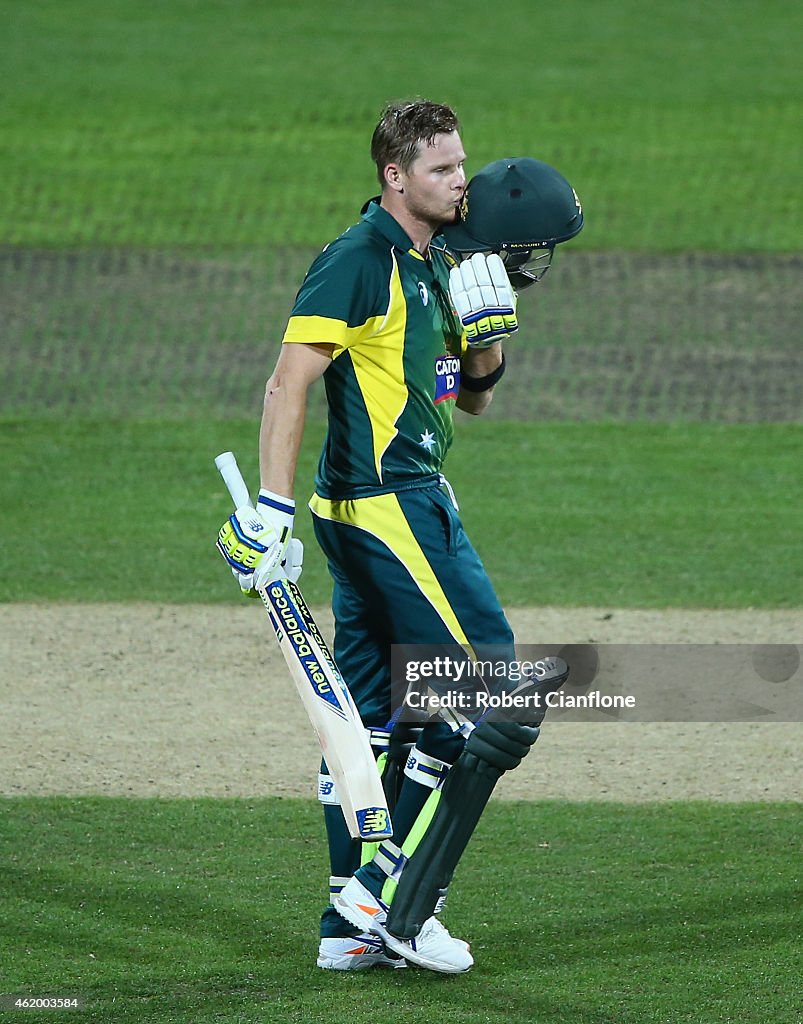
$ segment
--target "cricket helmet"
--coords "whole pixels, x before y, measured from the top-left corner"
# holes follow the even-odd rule
[[[458,221],[441,228],[449,249],[462,258],[477,251],[496,252],[501,255],[512,284],[519,290],[538,281],[549,268],[555,246],[572,238],[582,230],[584,222],[581,204],[573,188],[561,174],[548,164],[530,157],[498,159],[484,167],[468,182]]]

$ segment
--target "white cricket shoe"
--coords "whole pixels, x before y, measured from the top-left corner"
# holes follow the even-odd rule
[[[430,927],[433,932],[440,933],[448,940],[458,945],[463,947],[466,951],[470,950],[470,944],[464,940],[452,936],[441,922],[437,916],[433,916],[429,920]]]
[[[453,938],[445,927],[433,916],[426,921],[418,935],[407,941],[392,935],[385,927],[389,907],[370,892],[356,877],[352,877],[339,893],[335,894],[332,901],[336,910],[347,920],[363,931],[378,935],[383,941],[388,950],[401,956],[406,960],[418,966],[441,973],[462,973],[470,969],[474,962],[467,943]]]
[[[361,970],[378,967],[403,968],[407,966],[405,960],[398,956],[388,956],[381,939],[371,934],[362,934],[352,937],[329,937],[321,939],[318,952],[317,967],[334,970]]]

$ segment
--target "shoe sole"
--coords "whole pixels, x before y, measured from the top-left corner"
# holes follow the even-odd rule
[[[467,972],[474,963],[470,964],[465,967],[458,967],[434,960],[411,948],[405,941],[394,936],[372,916],[366,912],[361,912],[350,903],[341,900],[340,894],[336,894],[332,901],[335,908],[349,922],[362,930],[375,934],[382,938],[388,948],[402,957],[409,962],[435,972],[453,974]]]
[[[442,961],[437,961],[427,957],[418,951],[413,949],[403,940],[399,939],[384,929],[382,937],[387,947],[410,962],[434,972],[452,974],[466,973],[473,965],[473,961],[463,967],[447,964]]]
[[[339,964],[339,962],[328,958],[318,958],[317,963],[318,968],[341,971],[352,971],[369,970],[378,968],[393,969],[406,968],[407,964],[404,959],[397,960],[388,958],[365,961],[361,960],[356,962],[352,961],[345,964]]]

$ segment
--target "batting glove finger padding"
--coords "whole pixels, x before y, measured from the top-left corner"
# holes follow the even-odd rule
[[[303,543],[298,538],[292,538],[288,544],[285,558],[281,565],[283,572],[289,581],[294,583],[298,581],[302,572],[304,551]]]
[[[516,298],[500,256],[494,253],[488,254],[477,252],[450,271],[449,289],[456,310],[464,327],[468,346],[476,348],[485,348],[518,330],[516,314]]]
[[[216,546],[228,563],[242,590],[248,594],[265,585],[286,557],[291,539],[295,505],[293,501],[263,489],[259,495],[256,508],[248,505],[238,508],[221,527]]]

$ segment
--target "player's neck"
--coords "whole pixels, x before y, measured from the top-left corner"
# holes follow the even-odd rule
[[[407,234],[411,241],[415,250],[425,257],[428,256],[430,242],[438,226],[413,216],[405,205],[393,192],[382,195],[380,206],[394,217]]]

